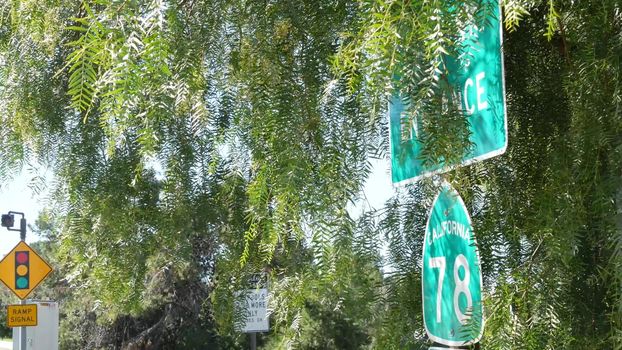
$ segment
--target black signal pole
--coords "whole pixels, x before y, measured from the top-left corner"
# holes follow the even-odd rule
[[[6,214],[3,214],[1,218],[1,226],[6,227],[10,231],[16,231],[20,232],[20,240],[25,242],[26,230],[27,225],[24,213],[18,212],[10,211]],[[13,229],[14,224],[14,215],[21,215],[20,224],[20,229]]]

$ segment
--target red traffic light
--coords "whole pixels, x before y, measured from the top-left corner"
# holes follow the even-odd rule
[[[28,254],[25,252],[18,252],[16,255],[16,260],[18,264],[24,264],[28,262]]]

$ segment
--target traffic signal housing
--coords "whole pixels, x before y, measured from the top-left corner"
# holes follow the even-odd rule
[[[3,227],[12,228],[14,225],[14,216],[10,214],[2,214],[0,222],[0,225]]]
[[[29,285],[30,277],[29,279],[30,265],[30,260],[29,251],[15,251],[15,289],[18,290],[30,289]]]

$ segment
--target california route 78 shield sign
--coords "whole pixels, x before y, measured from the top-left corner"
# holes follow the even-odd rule
[[[429,338],[438,343],[450,346],[470,345],[478,342],[482,335],[484,327],[482,299],[482,281],[479,255],[476,244],[470,217],[461,197],[448,183],[444,183],[432,206],[426,227],[423,252],[422,290],[424,325]]]

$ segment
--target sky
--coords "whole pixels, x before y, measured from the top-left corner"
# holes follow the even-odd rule
[[[24,213],[28,224],[33,224],[44,207],[44,201],[47,194],[44,192],[38,195],[31,190],[28,185],[32,176],[24,171],[19,176],[15,176],[13,180],[0,186],[0,214],[5,214],[11,211],[20,212]],[[395,190],[392,186],[389,169],[389,159],[371,159],[372,171],[365,185],[364,190],[366,201],[364,201],[350,213],[355,217],[359,216],[362,210],[380,209],[389,198],[393,195]],[[0,227],[0,257],[6,255],[19,241],[19,232],[15,231],[8,231],[5,227]],[[31,243],[41,239],[28,229],[26,237],[26,243]],[[15,215],[15,228],[19,228],[19,223],[20,215]]]
[[[373,169],[366,182],[363,190],[364,194],[364,200],[353,209],[349,208],[351,214],[355,219],[364,210],[368,210],[379,209],[383,207],[385,203],[395,192],[391,182],[391,178],[389,168],[390,160],[386,159],[369,159]]]

